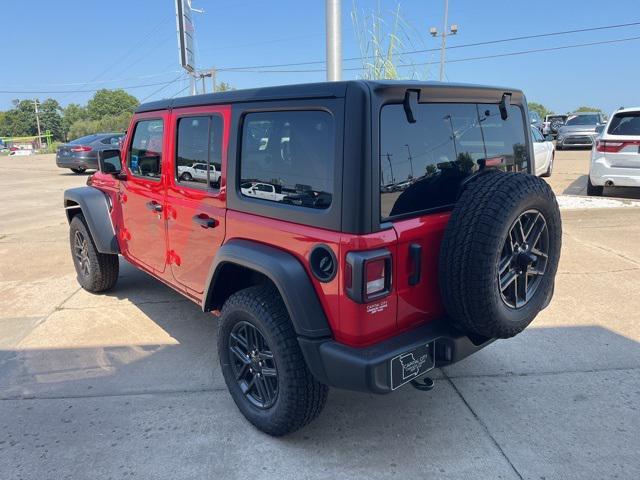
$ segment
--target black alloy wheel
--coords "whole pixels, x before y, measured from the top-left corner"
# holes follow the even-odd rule
[[[251,323],[244,321],[239,321],[230,332],[229,348],[232,367],[238,384],[245,397],[255,406],[261,409],[268,409],[275,403],[278,393],[278,374],[273,354],[262,333]]]

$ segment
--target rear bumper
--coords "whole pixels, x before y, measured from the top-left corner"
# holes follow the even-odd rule
[[[589,175],[592,184],[596,186],[603,186],[608,185],[624,187],[640,187],[640,168],[633,168],[615,167],[611,166],[605,157],[599,156],[592,159]]]
[[[492,343],[496,339],[486,338],[472,338],[452,328],[448,319],[443,318],[369,347],[361,348],[350,347],[328,339],[314,340],[300,337],[299,343],[308,366],[315,377],[321,382],[330,386],[343,389],[382,394],[392,392],[390,365],[391,359],[428,343],[435,342],[435,367],[442,367],[459,361]]]
[[[98,167],[97,162],[97,158],[83,157],[61,157],[58,155],[56,155],[56,165],[61,168],[74,168],[97,169]]]

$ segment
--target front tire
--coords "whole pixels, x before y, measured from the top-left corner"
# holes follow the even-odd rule
[[[97,293],[111,289],[115,284],[117,280],[119,272],[119,262],[118,255],[114,254],[103,254],[98,251],[87,227],[82,213],[74,216],[70,224],[70,243],[72,256],[77,275],[78,281],[83,288],[90,292]]]
[[[321,413],[328,395],[328,387],[318,382],[307,367],[286,308],[276,289],[270,286],[254,286],[235,293],[224,304],[221,315],[218,337],[218,353],[222,372],[232,398],[243,415],[258,429],[272,436],[282,436],[295,431],[312,421]]]
[[[192,181],[193,179],[192,175],[190,173],[186,172],[181,175],[181,179],[184,181]]]
[[[74,173],[79,175],[84,173],[86,170],[85,168],[81,167],[77,168],[71,168],[71,171]]]

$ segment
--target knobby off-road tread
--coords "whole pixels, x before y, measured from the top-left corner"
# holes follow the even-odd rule
[[[235,293],[226,301],[222,309],[218,339],[218,352],[226,354],[227,344],[226,336],[232,325],[226,328],[225,322],[235,322],[232,316],[234,312],[241,311],[258,319],[258,326],[267,340],[275,358],[278,375],[278,397],[274,406],[265,415],[247,402],[233,378],[227,379],[227,372],[223,370],[227,384],[238,407],[251,423],[264,432],[274,436],[281,436],[296,431],[318,417],[325,405],[328,395],[328,387],[318,382],[308,369],[300,348],[287,310],[278,291],[271,286],[253,286]]]
[[[543,306],[553,287],[561,245],[561,228],[558,206],[554,195],[547,183],[532,175],[493,171],[480,174],[467,185],[453,211],[442,242],[439,263],[439,283],[445,308],[454,325],[462,331],[495,338],[507,338],[518,334],[528,325]],[[513,317],[506,322],[502,313],[508,310],[502,304],[496,276],[496,262],[511,223],[521,213],[520,208],[525,199],[532,199],[544,206],[549,236],[550,250],[545,277],[528,306],[520,311],[506,312]]]
[[[117,254],[104,254],[99,252],[91,235],[82,214],[78,214],[73,217],[70,226],[70,237],[72,257],[81,286],[86,290],[95,293],[106,291],[110,289],[116,284],[119,273],[119,259]],[[79,269],[75,258],[74,245],[75,230],[79,230],[88,241],[88,254],[90,266],[90,273],[89,277],[85,277]]]

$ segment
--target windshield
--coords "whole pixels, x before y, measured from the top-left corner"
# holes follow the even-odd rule
[[[393,104],[384,106],[381,111],[380,124],[380,180],[381,214],[382,219],[450,206],[456,201],[462,182],[472,174],[484,168],[497,168],[507,171],[517,171],[526,170],[528,166],[528,149],[526,137],[526,129],[521,108],[515,105],[510,105],[508,118],[503,121],[497,104],[435,104],[421,103],[414,109],[415,123],[408,123],[403,105]]]
[[[565,125],[569,126],[576,125],[595,125],[599,123],[599,116],[596,114],[586,114],[584,115],[578,115],[570,116],[566,121]]]

